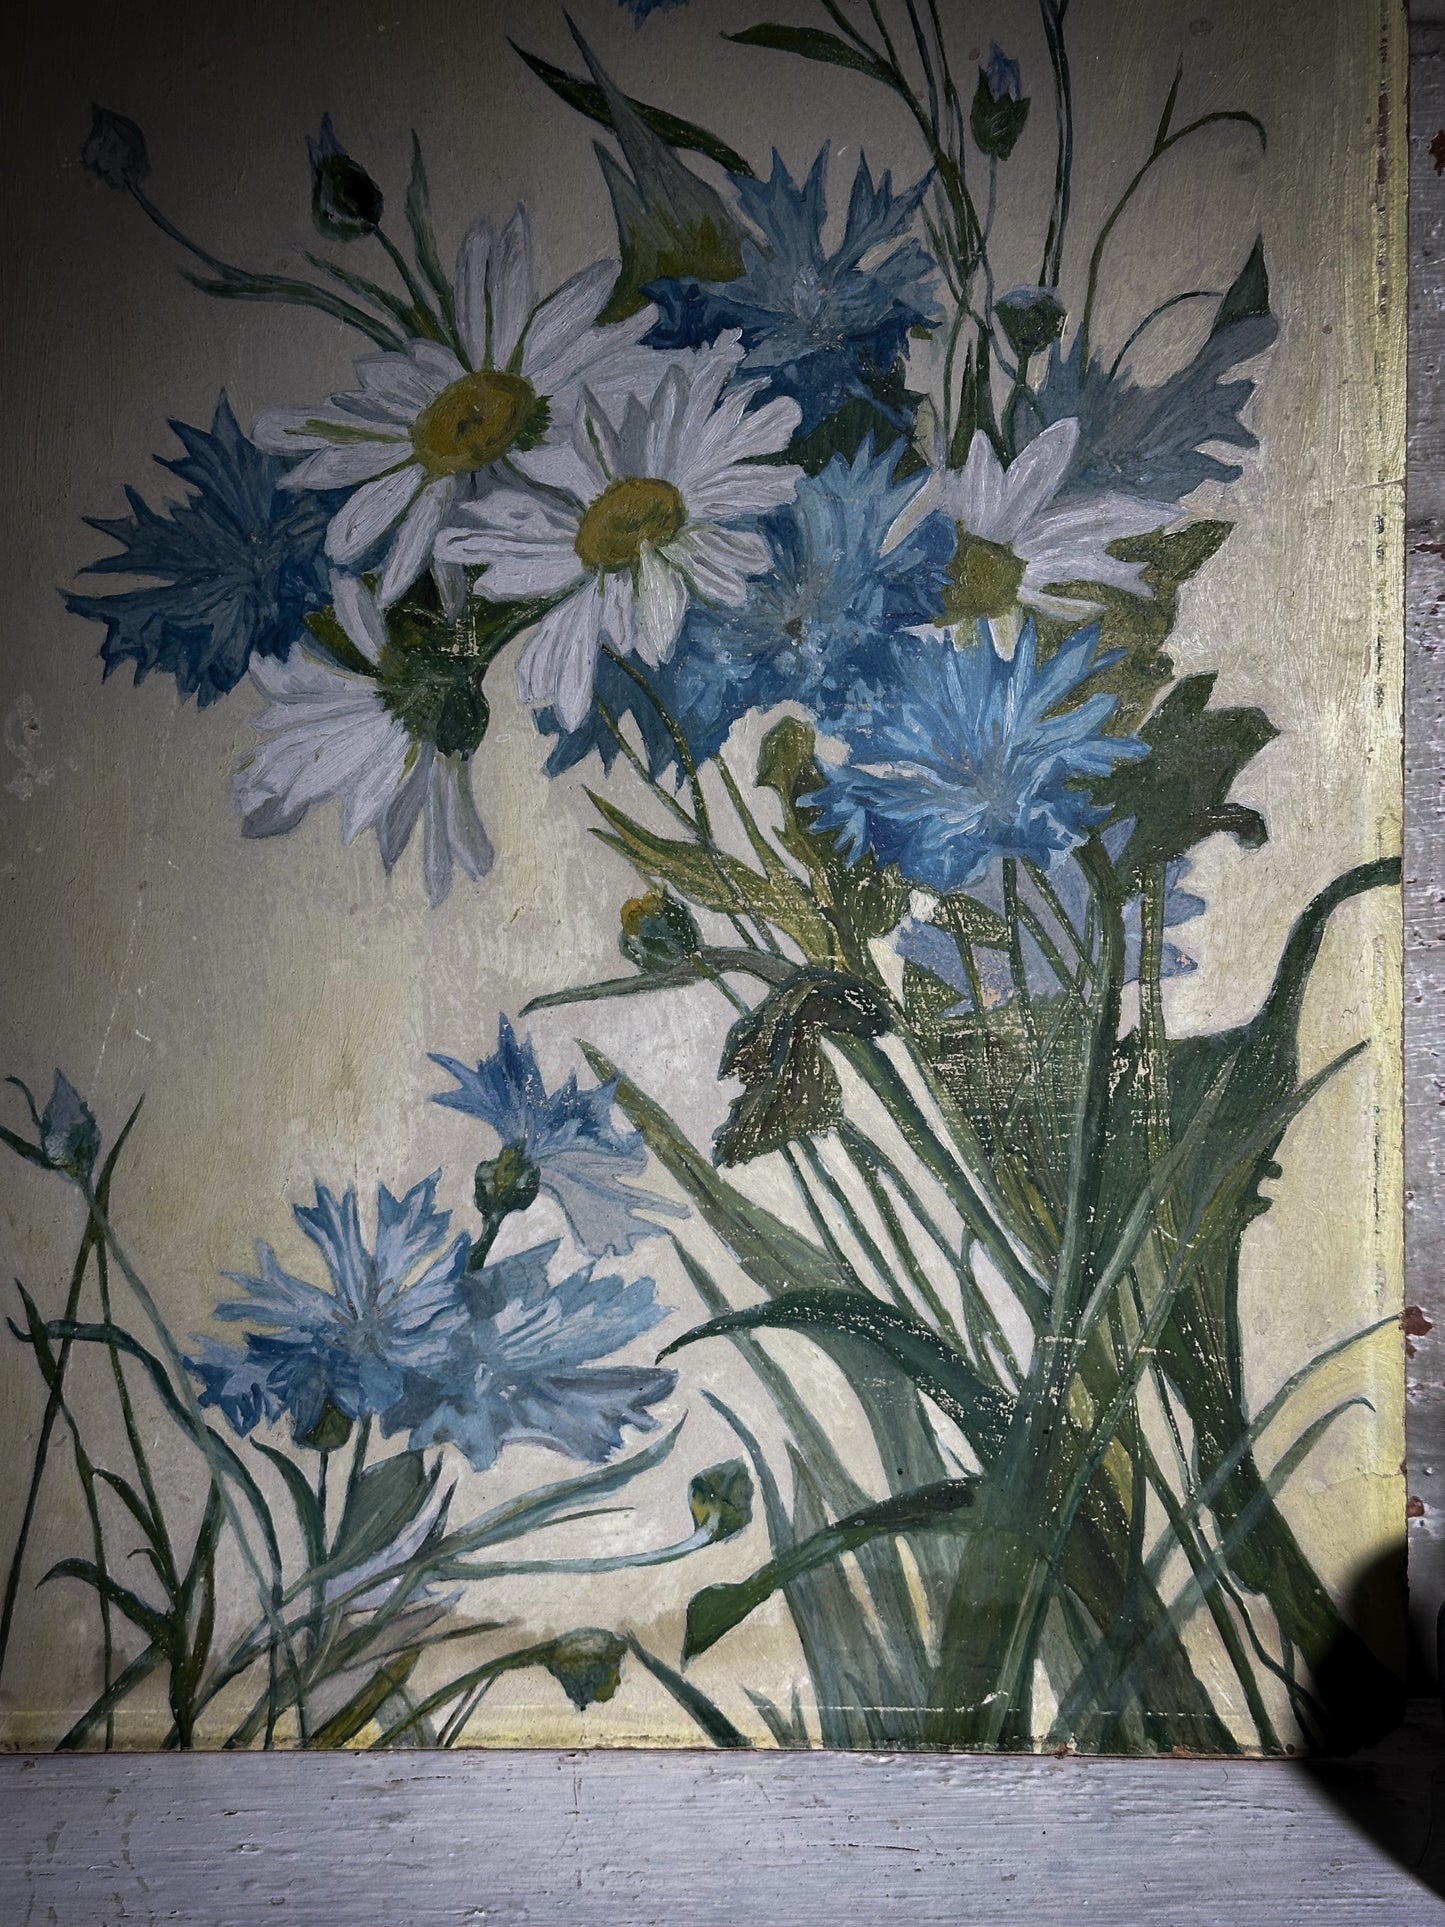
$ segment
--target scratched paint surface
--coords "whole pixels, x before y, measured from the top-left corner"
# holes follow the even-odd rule
[[[424,37],[351,8],[346,50],[272,13],[124,45],[98,9],[34,27],[20,118],[30,299],[16,321],[12,640],[0,685],[7,1070],[16,1073],[2,1211],[17,1337],[6,1336],[0,1526],[15,1576],[0,1694],[10,1744],[609,1742],[1274,1750],[1364,1717],[1320,1686],[1333,1654],[1384,1696],[1402,1539],[1398,1025],[1400,382],[1399,52],[1374,9],[1161,9],[1103,22],[1003,6],[984,37],[945,21],[954,111],[933,32],[810,64],[806,7],[749,47],[750,11],[662,7],[642,24],[598,0],[570,40],[559,10],[445,15]],[[982,791],[959,778],[1036,692],[1040,731]],[[1298,1012],[1266,1001],[1292,929],[1322,940]],[[378,225],[407,265],[383,303],[332,275],[392,275]],[[279,274],[325,287],[331,307],[262,301]],[[537,61],[582,75],[597,124],[538,75]],[[1056,88],[1073,131],[1068,213],[1058,195]],[[531,999],[627,978],[625,991],[523,1014]],[[764,1324],[698,1338],[708,1317],[769,1302]],[[123,489],[192,509],[158,532]],[[1296,1109],[1297,1087],[1359,1042],[1369,1045]],[[212,300],[173,273],[186,263],[246,300]],[[141,1093],[108,1199],[94,1188]]]

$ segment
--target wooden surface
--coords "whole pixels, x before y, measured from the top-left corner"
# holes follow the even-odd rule
[[[651,1927],[1027,1921],[1034,1927],[1096,1919],[1113,1927],[1372,1927],[1445,1921],[1445,1738],[1434,1706],[1418,1701],[1410,1725],[1370,1756],[1333,1764],[873,1758],[822,1755],[473,1753],[461,1755],[21,1758],[0,1760],[0,1927],[112,1927],[112,1923],[315,1923],[315,1927],[463,1927],[463,1923]],[[1433,1615],[1445,1592],[1445,999],[1445,859],[1440,831],[1445,716],[1445,184],[1429,148],[1445,121],[1445,0],[1416,6],[1412,87],[1412,393],[1407,714],[1407,887],[1408,1301],[1418,1307],[1410,1397],[1412,1625],[1420,1668],[1433,1664]]]

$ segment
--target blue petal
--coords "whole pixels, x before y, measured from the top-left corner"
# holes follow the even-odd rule
[[[87,518],[90,525],[120,544],[120,551],[88,565],[84,571],[156,578],[155,584],[104,595],[66,594],[67,608],[107,627],[101,650],[106,675],[130,661],[137,683],[154,669],[173,675],[182,696],[195,695],[202,707],[236,687],[253,657],[284,656],[305,631],[304,617],[330,601],[324,546],[326,527],[343,497],[335,492],[285,491],[278,485],[288,466],[284,459],[260,450],[243,435],[223,393],[208,432],[176,421],[170,423],[186,454],[160,463],[194,492],[159,513],[128,488],[129,518]]]

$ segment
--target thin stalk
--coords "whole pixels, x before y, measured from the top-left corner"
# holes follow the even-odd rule
[[[1162,302],[1148,313],[1129,334],[1110,366],[1109,377],[1111,381],[1116,377],[1122,364],[1130,349],[1151,325],[1164,314],[1180,304],[1194,300],[1211,299],[1218,301],[1222,298],[1221,291],[1200,289],[1181,292]]]
[[[830,1198],[892,1300],[899,1309],[912,1314],[913,1307],[887,1259],[833,1173],[828,1169],[813,1140],[806,1138],[800,1141],[800,1149],[815,1182]]]
[[[1055,289],[1061,276],[1062,251],[1069,212],[1073,155],[1073,107],[1069,65],[1063,25],[1068,0],[1040,0],[1040,10],[1055,86],[1057,145],[1054,193],[1039,280],[1042,285]]]
[[[1150,154],[1132,178],[1102,227],[1090,259],[1085,300],[1079,333],[1080,368],[1087,371],[1091,324],[1103,254],[1115,227],[1150,171],[1167,153],[1194,134],[1211,125],[1230,122],[1245,124],[1255,131],[1263,148],[1267,140],[1266,130],[1257,117],[1243,110],[1217,110],[1198,118],[1172,134],[1166,133],[1167,119],[1163,122]]]
[[[977,1368],[998,1378],[991,1358],[972,1325],[968,1295],[963,1300],[964,1319],[969,1328],[967,1338],[958,1330],[911,1245],[899,1214],[882,1181],[858,1147],[857,1140],[843,1139],[844,1148],[860,1177],[918,1296],[933,1319],[937,1330],[973,1361]],[[899,1292],[896,1299],[903,1308],[912,1310],[903,1293]]]
[[[1026,858],[1024,866],[1032,884],[1079,958],[1081,977],[1092,977],[1093,960],[1046,871]]]
[[[127,182],[127,190],[143,212],[159,230],[219,276],[229,292],[259,299],[273,299],[309,305],[358,330],[384,350],[405,350],[407,340],[387,324],[368,314],[365,310],[312,283],[288,277],[259,276],[229,264],[199,246],[170,221],[140,187]]]
[[[176,1383],[177,1395],[186,1412],[191,1432],[205,1459],[244,1560],[257,1588],[264,1615],[280,1643],[297,1690],[298,1718],[305,1734],[306,1714],[299,1662],[279,1605],[282,1577],[280,1552],[264,1499],[254,1485],[247,1495],[265,1537],[272,1571],[269,1579],[262,1569],[230,1489],[228,1476],[205,1418],[182,1356],[148,1287],[128,1258],[89,1179],[75,1180],[85,1199],[98,1237],[107,1247],[154,1330]]]
[[[449,337],[441,318],[434,310],[425,292],[421,287],[401,252],[382,228],[375,229],[375,238],[393,264],[412,302],[418,318],[428,322],[436,340],[449,343]]]
[[[367,1413],[356,1426],[353,1452],[346,1485],[343,1512],[351,1507],[358,1491],[364,1470],[371,1430],[371,1415]]]
[[[794,1178],[796,1188],[810,1220],[844,1281],[862,1295],[873,1296],[840,1243],[813,1193],[792,1144],[784,1144],[781,1154]]]

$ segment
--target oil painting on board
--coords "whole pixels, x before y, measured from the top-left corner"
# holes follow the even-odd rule
[[[595,0],[118,12],[87,3],[26,21],[15,97],[4,726],[0,1742],[11,1747],[312,1749],[595,1744],[1249,1754],[1349,1745],[1387,1722],[1398,1694],[1403,1526],[1399,1013],[1403,21],[1372,0]]]

